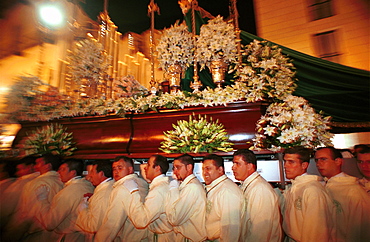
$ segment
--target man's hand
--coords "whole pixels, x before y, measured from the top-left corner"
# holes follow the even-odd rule
[[[79,213],[80,212],[85,209],[88,208],[88,201],[89,197],[88,196],[84,196],[81,200],[81,201],[77,209]]]

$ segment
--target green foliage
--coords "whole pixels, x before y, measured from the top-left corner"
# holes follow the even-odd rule
[[[206,152],[211,153],[215,151],[227,152],[232,151],[232,147],[233,143],[228,142],[228,137],[223,125],[217,121],[213,123],[212,116],[208,122],[206,114],[203,118],[200,114],[198,117],[194,114],[189,116],[189,121],[183,120],[178,120],[177,125],[173,124],[174,130],[164,132],[165,137],[163,142],[161,142],[161,150],[167,153],[185,153],[189,152],[193,153]]]
[[[73,141],[73,133],[67,133],[63,126],[59,124],[51,124],[37,129],[31,133],[25,141],[24,148],[26,155],[41,155],[50,153],[55,155],[68,156],[72,155],[74,150],[76,150],[75,144]]]

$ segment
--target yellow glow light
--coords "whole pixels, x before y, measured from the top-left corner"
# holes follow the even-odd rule
[[[38,12],[41,22],[45,27],[50,28],[57,28],[62,27],[65,21],[64,20],[64,15],[62,9],[61,11],[61,6],[59,6],[55,3],[47,3],[45,4],[41,4],[38,8]]]

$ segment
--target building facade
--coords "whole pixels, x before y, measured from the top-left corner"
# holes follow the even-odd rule
[[[257,34],[258,36],[270,41],[306,54],[321,58],[344,65],[365,70],[370,70],[369,61],[370,54],[369,50],[370,30],[370,18],[369,20],[370,2],[367,0],[355,0],[351,1],[343,0],[297,0],[291,1],[277,0],[254,0],[254,5],[256,18]]]

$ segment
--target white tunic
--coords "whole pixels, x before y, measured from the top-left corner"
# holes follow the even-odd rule
[[[320,182],[321,178],[315,175],[301,175],[292,180],[292,186],[284,193],[285,201],[284,211],[282,211],[283,217],[283,227],[285,232],[290,239],[303,242],[310,241],[318,242],[319,241],[331,241],[331,235],[333,228],[332,215],[334,207],[333,203],[331,199]]]
[[[144,203],[140,202],[140,197],[138,193],[134,192],[131,197],[129,211],[129,216],[135,227],[142,229],[147,227],[153,233],[155,233],[158,241],[174,241],[174,235],[172,226],[169,223],[165,211],[165,201],[169,191],[169,178],[164,176],[165,175],[161,175],[154,178],[149,187],[149,191]]]
[[[277,195],[269,183],[256,172],[255,172],[245,179],[241,187],[246,201],[246,221],[242,240],[247,241],[281,241],[282,237],[281,220],[279,202]]]
[[[3,192],[14,182],[16,181],[16,178],[10,177],[12,178],[7,178],[3,180],[0,181],[0,194],[2,197]]]
[[[50,206],[44,205],[39,214],[36,216],[47,230],[53,230],[57,233],[63,235],[66,241],[75,241],[79,239],[84,238],[84,234],[80,233],[76,225],[76,222],[78,214],[78,207],[80,203],[83,198],[84,194],[89,193],[93,193],[94,188],[90,182],[80,177],[75,177],[65,183],[65,187],[59,192],[55,195],[51,203],[47,204]]]
[[[336,223],[336,237],[337,241],[370,241],[370,196],[365,191],[357,182],[357,178],[341,173],[340,174],[329,179],[326,185],[326,188],[329,194],[334,200],[336,207],[335,219]]]
[[[241,233],[241,225],[244,221],[243,220],[245,208],[244,197],[239,187],[225,175],[223,175],[216,179],[210,184],[206,186],[207,195],[206,216],[206,224],[207,236],[209,240],[223,241],[228,242],[234,242],[239,241]]]
[[[109,205],[109,198],[111,193],[113,189],[114,180],[112,178],[108,178],[108,179],[99,184],[95,189],[93,194],[88,201],[88,207],[80,211],[76,222],[77,226],[81,228],[83,231],[91,233],[96,233],[98,229],[101,225],[103,221],[104,217]]]
[[[0,216],[1,228],[2,228],[11,220],[13,216],[16,211],[19,200],[24,186],[30,181],[34,179],[41,174],[37,172],[29,174],[25,175],[18,178],[5,190],[0,199],[1,203],[0,210]]]
[[[206,195],[204,187],[195,176],[194,173],[185,178],[178,188],[171,189],[167,198],[166,215],[176,234],[176,241],[182,241],[186,238],[192,241],[203,241],[206,239],[207,235],[205,227]]]
[[[98,230],[95,236],[95,241],[107,242],[114,241],[124,241],[133,242],[140,241],[147,238],[147,229],[136,229],[135,227],[128,218],[129,200],[132,195],[128,189],[123,185],[124,181],[130,179],[134,179],[139,186],[139,192],[141,201],[143,201],[148,191],[148,184],[144,180],[140,178],[135,174],[131,174],[122,178],[114,183],[112,191],[110,197],[109,206],[103,220],[102,224]]]
[[[9,224],[7,231],[12,240],[19,240],[20,238],[25,236],[42,239],[43,238],[53,238],[60,237],[53,232],[46,231],[42,225],[34,218],[39,210],[44,204],[37,199],[36,189],[41,186],[46,186],[49,191],[46,201],[51,202],[54,197],[63,187],[63,182],[60,180],[59,175],[56,171],[49,171],[39,176],[27,183],[24,187],[18,203],[17,210]]]

